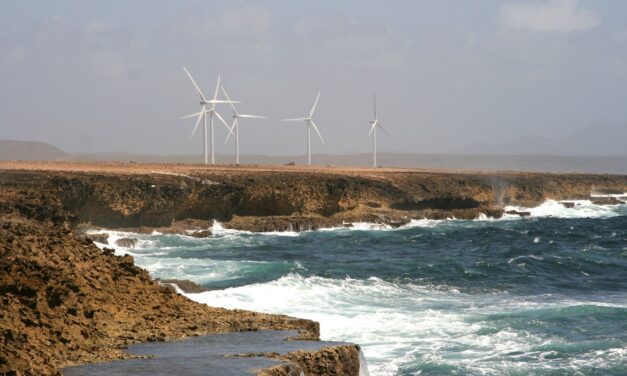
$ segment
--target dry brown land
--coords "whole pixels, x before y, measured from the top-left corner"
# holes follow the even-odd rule
[[[214,166],[171,164],[22,162],[0,162],[0,186],[6,192],[29,192],[42,196],[41,200],[64,211],[72,225],[85,224],[100,227],[131,228],[140,231],[156,227],[177,232],[210,226],[214,219],[223,222],[226,227],[255,231],[302,230],[341,225],[348,222],[365,221],[401,225],[413,218],[450,218],[471,219],[481,214],[499,218],[505,205],[534,206],[549,198],[559,200],[589,198],[593,191],[627,191],[627,176],[604,174],[565,174],[397,169],[362,169],[334,167],[272,166]]]

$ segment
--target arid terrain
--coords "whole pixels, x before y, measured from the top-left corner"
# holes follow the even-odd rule
[[[210,235],[208,228],[215,219],[229,227],[254,231],[305,230],[333,226],[349,226],[350,222],[365,221],[399,226],[414,218],[474,218],[480,215],[502,216],[505,205],[534,206],[547,199],[565,200],[590,198],[592,192],[627,192],[627,175],[559,174],[412,170],[404,169],[355,169],[306,167],[208,167],[199,165],[99,164],[17,162],[0,162],[0,373],[33,375],[54,374],[62,366],[127,357],[120,349],[131,343],[164,340],[225,331],[273,329],[299,329],[305,338],[318,339],[319,328],[316,323],[282,316],[212,308],[192,302],[150,278],[147,272],[135,266],[130,256],[119,257],[97,248],[82,230],[88,228],[131,228],[137,231],[160,230]],[[356,367],[340,368],[336,360],[314,374],[351,374]],[[355,350],[340,349],[345,353],[326,354],[328,359],[355,359]],[[323,355],[301,354],[288,359],[299,363]],[[278,368],[265,374],[281,374]]]
[[[395,169],[360,169],[282,166],[239,167],[190,165],[38,163],[0,162],[0,182],[5,198],[13,194],[15,202],[25,201],[24,206],[5,204],[5,210],[21,213],[30,210],[33,216],[43,206],[66,219],[73,226],[145,229],[159,228],[174,231],[205,229],[216,219],[228,227],[252,231],[307,230],[361,221],[385,223],[395,226],[401,225],[413,218],[444,218],[473,219],[480,215],[501,217],[505,205],[535,206],[547,199],[565,200],[589,198],[592,192],[623,192],[627,186],[627,176],[606,174],[568,174],[448,171]]]

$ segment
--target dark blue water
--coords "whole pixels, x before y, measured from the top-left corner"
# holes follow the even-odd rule
[[[565,375],[576,374],[627,375],[627,206],[596,207],[588,203],[577,209],[544,208],[533,215],[549,212],[566,218],[542,217],[492,221],[414,221],[410,227],[395,230],[347,229],[290,234],[256,234],[216,229],[217,234],[208,240],[172,235],[139,236],[141,248],[132,250],[137,262],[157,277],[191,279],[213,290],[205,293],[190,295],[192,299],[214,305],[284,313],[320,321],[323,339],[361,343],[373,375],[454,374]]]

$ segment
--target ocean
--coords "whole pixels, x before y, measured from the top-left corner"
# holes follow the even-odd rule
[[[406,226],[395,229],[361,222],[350,228],[327,229],[297,233],[253,233],[225,229],[216,221],[211,237],[202,239],[181,235],[109,232],[111,242],[120,237],[138,238],[137,248],[116,247],[116,254],[131,254],[138,265],[148,270],[154,278],[189,279],[202,285],[211,291],[187,295],[190,299],[213,306],[287,314],[320,322],[322,340],[354,342],[362,346],[371,375],[627,375],[627,205],[597,206],[588,201],[576,201],[575,208],[565,208],[560,202],[548,201],[536,208],[511,208],[531,212],[530,217],[507,216],[501,219],[479,218],[475,220],[414,220]]]

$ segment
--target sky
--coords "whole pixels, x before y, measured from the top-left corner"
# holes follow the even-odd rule
[[[265,120],[240,121],[240,141],[242,154],[292,155],[306,152],[306,130],[303,124],[281,122],[282,118],[306,116],[319,90],[322,94],[314,118],[326,140],[326,146],[313,139],[313,153],[367,153],[373,148],[368,134],[375,91],[380,121],[390,134],[377,137],[380,152],[450,153],[474,143],[497,143],[524,136],[558,137],[600,122],[627,123],[627,2],[570,0],[498,1],[409,0],[389,2],[373,1],[182,1],[0,0],[0,139],[47,141],[69,152],[126,152],[160,154],[189,154],[202,152],[202,132],[190,137],[195,120],[179,118],[199,110],[198,97],[181,67],[186,66],[207,95],[212,94],[218,75],[241,112],[268,116]],[[233,142],[224,144],[225,128],[216,123],[216,152],[233,153]],[[230,121],[231,109],[221,104],[217,110]]]

